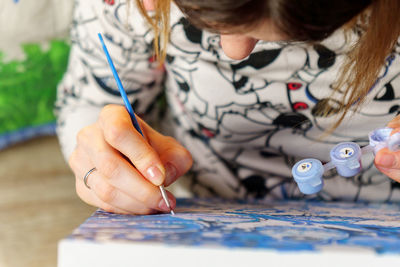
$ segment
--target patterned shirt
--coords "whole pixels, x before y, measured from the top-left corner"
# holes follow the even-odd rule
[[[219,35],[198,29],[192,26],[176,6],[172,7],[171,24],[171,35],[164,68],[160,68],[153,58],[153,32],[134,5],[127,5],[125,1],[77,0],[71,34],[72,45],[68,70],[58,88],[57,112],[58,116],[58,132],[65,157],[69,157],[75,145],[75,136],[80,129],[96,120],[102,107],[110,103],[123,104],[97,36],[98,31],[102,33],[127,93],[138,114],[149,121],[163,114],[156,109],[162,97],[166,98],[169,122],[174,135],[192,154],[195,163],[188,178],[190,190],[197,196],[218,196],[228,198],[290,199],[307,198],[353,201],[363,200],[382,201],[400,201],[400,185],[379,172],[374,166],[372,154],[362,156],[362,172],[351,178],[340,177],[334,169],[324,173],[325,188],[317,194],[305,197],[299,190],[291,175],[291,167],[301,158],[315,158],[325,162],[330,161],[329,152],[338,142],[351,141],[363,146],[368,144],[368,133],[376,128],[383,127],[400,112],[400,41],[387,60],[374,87],[369,91],[365,104],[357,111],[351,109],[342,124],[329,137],[323,137],[324,132],[338,119],[335,115],[323,117],[318,111],[321,106],[330,105],[333,111],[343,96],[339,93],[332,95],[332,88],[350,45],[358,39],[356,32],[347,39],[341,29],[319,44],[313,44],[259,41],[251,54],[243,60],[233,60],[225,56],[221,48]]]

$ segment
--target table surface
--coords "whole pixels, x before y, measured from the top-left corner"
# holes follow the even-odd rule
[[[59,240],[69,234],[93,213],[96,209],[87,205],[78,198],[75,191],[75,178],[62,156],[57,138],[54,136],[38,138],[10,147],[0,152],[0,267],[18,267],[22,266],[37,267],[54,267],[57,263],[57,248]]]

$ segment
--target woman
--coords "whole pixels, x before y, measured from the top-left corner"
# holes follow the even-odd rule
[[[108,211],[122,213],[145,214],[169,210],[158,191],[158,185],[170,185],[190,169],[193,158],[194,164],[188,179],[190,190],[199,196],[220,196],[228,198],[295,199],[304,197],[298,190],[289,171],[297,160],[308,157],[329,161],[329,150],[337,143],[350,140],[365,146],[369,132],[390,122],[388,127],[399,128],[397,114],[400,107],[396,88],[400,86],[399,36],[400,32],[399,14],[400,4],[396,0],[356,1],[303,1],[241,0],[209,1],[205,0],[137,1],[137,7],[123,1],[100,1],[77,1],[72,32],[72,45],[69,68],[59,88],[58,111],[60,140],[66,157],[76,176],[76,192],[85,202]],[[342,178],[332,171],[326,175],[324,190],[310,197],[325,200],[363,200],[396,201],[400,199],[397,182],[400,178],[400,154],[384,149],[377,154],[375,161],[371,156],[365,158],[363,172],[352,178]],[[97,37],[97,32],[102,32],[124,85],[138,114],[147,122],[163,114],[156,110],[157,100],[164,90],[168,106],[167,116],[162,119],[179,141],[161,134],[141,120],[146,140],[135,131],[123,106],[106,104],[121,104],[120,97]],[[163,67],[154,59],[154,50],[162,63],[165,58]],[[174,195],[167,193],[173,208],[175,204]]]

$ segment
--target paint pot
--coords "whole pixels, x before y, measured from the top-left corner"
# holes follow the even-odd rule
[[[300,190],[304,194],[313,194],[319,192],[323,186],[323,182],[322,178],[324,171],[321,161],[316,159],[308,158],[300,161],[295,164],[292,169],[292,174]]]
[[[389,150],[394,151],[394,152],[400,150],[400,133],[398,132],[389,137],[389,139],[387,143]]]
[[[373,131],[369,134],[369,145],[374,148],[373,153],[374,151],[374,155],[381,149],[387,147],[392,151],[398,151],[400,148],[400,133],[396,133],[392,135],[390,134],[393,130],[392,128],[386,127],[384,128],[380,128]]]
[[[373,131],[369,133],[369,145],[374,148],[374,155],[381,149],[387,146],[387,140],[388,140],[393,129],[388,127],[384,127],[386,128],[380,128]]]
[[[344,177],[351,177],[357,175],[361,170],[361,156],[362,154],[359,145],[353,142],[344,142],[337,145],[330,151],[330,155],[332,163],[336,167],[338,174]]]

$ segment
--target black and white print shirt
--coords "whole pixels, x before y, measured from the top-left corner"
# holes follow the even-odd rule
[[[64,155],[67,159],[75,146],[75,136],[81,128],[95,121],[102,107],[110,103],[123,104],[96,33],[102,33],[128,95],[138,114],[148,120],[159,115],[155,110],[163,94],[168,104],[168,115],[176,138],[192,153],[195,163],[188,178],[190,190],[197,196],[218,196],[228,198],[291,199],[304,198],[291,176],[291,168],[299,159],[312,157],[325,162],[329,161],[329,152],[335,144],[345,141],[357,142],[361,146],[368,145],[368,133],[376,128],[383,127],[400,112],[400,43],[396,45],[396,50],[388,57],[375,86],[370,90],[366,102],[359,111],[350,111],[342,124],[328,137],[321,138],[323,133],[337,120],[335,116],[321,117],[317,109],[322,105],[331,105],[333,109],[342,96],[338,93],[332,96],[332,86],[343,62],[345,53],[357,38],[355,34],[347,42],[340,30],[319,44],[309,45],[299,43],[259,42],[249,57],[240,61],[228,59],[221,49],[219,35],[200,30],[190,25],[177,7],[172,7],[171,36],[164,67],[160,68],[153,58],[153,33],[134,5],[127,5],[125,1],[77,0],[71,34],[72,44],[68,70],[59,86],[56,107],[58,118],[58,132]],[[339,177],[334,170],[324,174],[325,185],[322,191],[306,198],[353,201],[365,200],[378,201],[400,201],[400,185],[379,172],[373,165],[373,154],[362,157],[363,172],[351,178]]]

